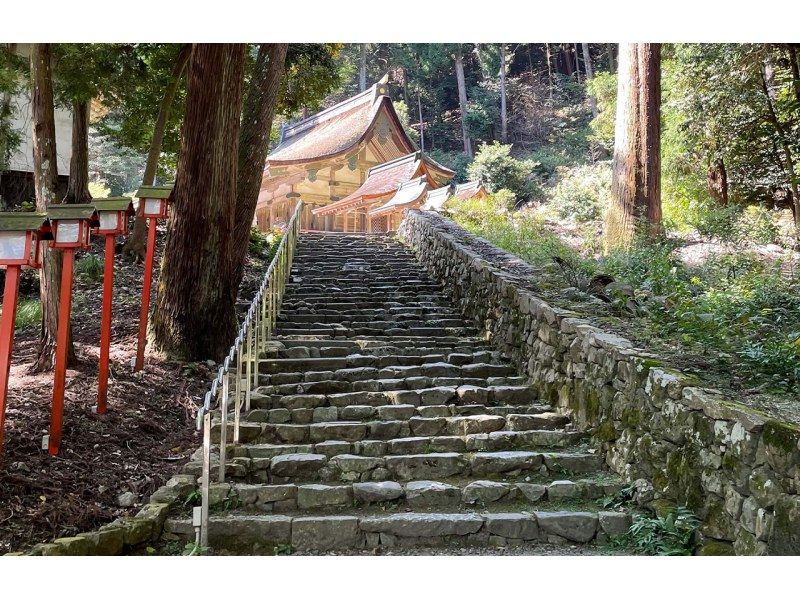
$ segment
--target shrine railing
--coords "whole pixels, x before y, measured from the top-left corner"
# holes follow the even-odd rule
[[[208,546],[209,489],[212,470],[211,451],[212,411],[219,408],[219,458],[217,476],[219,482],[225,482],[228,442],[229,408],[233,403],[233,425],[231,442],[236,445],[239,441],[239,427],[243,402],[245,411],[249,410],[253,390],[258,386],[259,372],[259,357],[267,344],[271,339],[284,294],[286,282],[291,270],[297,239],[300,233],[303,204],[299,202],[287,225],[285,233],[239,328],[235,341],[211,385],[197,416],[197,425],[203,432],[201,488],[201,505],[193,509],[193,524],[197,533],[196,547],[204,548]]]

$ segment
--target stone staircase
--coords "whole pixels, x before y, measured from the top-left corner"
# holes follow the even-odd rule
[[[275,336],[259,363],[260,383],[240,428],[241,444],[229,447],[225,484],[212,484],[209,541],[217,551],[255,555],[292,549],[307,552],[401,549],[413,546],[487,545],[498,546],[540,542],[568,544],[596,542],[627,531],[631,518],[625,513],[598,510],[601,497],[615,494],[622,486],[565,417],[537,401],[536,393],[455,310],[438,282],[432,280],[404,246],[387,235],[302,234]],[[169,518],[165,530],[187,540],[195,538],[189,517]],[[185,468],[185,473],[200,474],[199,454]],[[219,437],[219,423],[211,433]]]

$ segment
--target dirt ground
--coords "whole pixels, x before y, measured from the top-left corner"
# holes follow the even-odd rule
[[[148,353],[144,370],[133,374],[131,363],[135,353],[143,267],[118,254],[116,261],[108,410],[104,415],[93,414],[92,407],[96,404],[99,327],[103,281],[76,280],[72,320],[75,349],[80,363],[68,370],[61,453],[54,458],[41,449],[42,436],[49,428],[53,373],[32,374],[39,325],[16,330],[6,417],[4,454],[0,458],[0,553],[25,549],[37,543],[95,528],[127,513],[135,513],[153,491],[165,482],[198,446],[199,438],[194,425],[194,415],[215,369],[212,363],[175,363]],[[242,286],[252,287],[259,263],[248,263],[248,279]],[[35,298],[38,287],[33,277],[23,290]],[[96,240],[91,251],[102,258],[102,240]],[[126,492],[134,495],[130,506],[118,497]]]

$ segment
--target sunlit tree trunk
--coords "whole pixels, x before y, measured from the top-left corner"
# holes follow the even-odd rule
[[[367,77],[366,70],[367,47],[366,43],[360,45],[360,57],[359,80],[359,87],[362,92],[366,90]]]
[[[173,69],[171,80],[163,95],[159,109],[149,149],[142,181],[142,185],[150,185],[154,184],[169,115],[182,76],[191,54],[191,44],[186,44],[180,51]],[[146,218],[136,217],[133,228],[123,247],[123,253],[132,254],[143,260],[145,254],[147,225]]]
[[[553,82],[552,65],[552,61],[549,43],[545,43],[546,59],[547,61],[548,75],[549,97],[551,101],[553,98]]]
[[[707,185],[710,196],[719,204],[724,206],[728,204],[728,191],[727,172],[724,161],[722,157],[716,157],[711,159],[707,171]]]
[[[773,69],[769,63],[765,63],[760,71],[762,91],[765,97],[767,108],[767,118],[775,130],[777,141],[782,153],[783,165],[788,177],[792,195],[795,234],[800,238],[800,193],[798,187],[798,180],[795,167],[793,154],[788,131],[775,110],[775,98],[773,86]]]
[[[50,44],[32,44],[30,57],[31,99],[34,175],[37,211],[45,212],[51,204],[60,203],[56,195],[58,179],[54,111],[53,88],[51,69],[52,56]],[[36,372],[50,370],[54,365],[62,265],[62,253],[58,250],[52,250],[45,246],[43,250],[43,266],[39,272],[42,319],[37,357],[32,369]],[[68,362],[74,362],[74,351],[70,334],[68,350]]]
[[[660,166],[660,105],[661,95],[660,72],[660,45],[644,43],[620,44],[618,63],[618,84],[611,202],[606,216],[603,241],[604,251],[631,246],[637,233],[645,227],[650,235],[658,235],[661,231]]]
[[[237,290],[243,277],[245,259],[248,251],[250,232],[257,204],[260,187],[262,181],[274,114],[281,82],[283,77],[288,44],[261,44],[251,78],[243,110],[238,152],[238,160],[236,212],[231,255],[233,275],[232,286]]]
[[[242,85],[246,44],[195,44],[190,62],[185,116],[181,131],[181,146],[174,196],[175,201],[170,217],[152,325],[155,348],[177,357],[192,360],[209,358],[221,361],[233,340],[236,326],[234,310],[236,291],[230,284],[232,277],[230,254],[232,246],[236,201],[237,160],[242,102]]]
[[[589,43],[582,43],[582,50],[584,62],[584,66],[586,75],[586,81],[588,82],[592,80],[594,76],[589,47]],[[595,119],[598,115],[598,111],[596,99],[593,94],[589,94],[589,101],[592,114]]]
[[[88,172],[88,138],[89,116],[89,101],[75,101],[72,105],[72,125],[71,152],[68,191],[63,200],[64,203],[88,203],[92,198],[88,188],[89,179]]]
[[[463,58],[460,51],[455,54],[455,67],[457,80],[462,132],[464,151],[465,154],[472,157],[472,146],[467,123],[467,100],[465,79],[463,62]]]
[[[503,143],[507,142],[508,136],[507,102],[506,92],[506,44],[502,43],[501,46],[500,82],[501,116],[501,139]]]

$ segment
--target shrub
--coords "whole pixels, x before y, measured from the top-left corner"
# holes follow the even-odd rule
[[[260,231],[257,227],[251,227],[249,240],[248,251],[251,256],[258,257],[262,256],[269,243],[266,235]]]
[[[512,146],[494,142],[490,144],[482,144],[472,163],[468,168],[469,178],[482,180],[488,191],[495,192],[501,189],[507,189],[523,198],[527,197],[526,182],[536,163],[529,160],[520,160],[513,157],[510,153]]]
[[[559,218],[566,219],[577,222],[586,222],[601,219],[610,199],[612,173],[609,162],[601,162],[594,165],[579,166],[568,171],[558,182],[551,192],[550,205]]]
[[[432,159],[455,172],[454,181],[458,183],[466,182],[469,178],[468,173],[468,168],[473,160],[463,152],[447,152],[436,149],[428,153]]]
[[[776,243],[779,238],[779,230],[772,217],[769,210],[760,205],[753,205],[746,207],[738,223],[740,228],[747,239],[755,243],[762,244]]]
[[[695,530],[699,527],[699,522],[692,512],[684,507],[678,507],[663,517],[637,516],[627,534],[617,541],[618,544],[632,548],[635,552],[647,555],[676,556],[683,555],[691,555],[693,550]]]
[[[103,276],[104,262],[97,256],[93,254],[89,254],[77,260],[75,264],[75,274],[78,279],[95,282],[102,280]]]
[[[587,84],[587,93],[595,97],[598,109],[598,115],[590,122],[591,132],[589,139],[597,143],[608,150],[612,149],[614,142],[614,134],[617,90],[617,74],[599,70]]]
[[[41,304],[39,299],[29,299],[21,298],[18,303],[15,321],[15,328],[19,329],[40,324],[42,317],[42,311]]]

